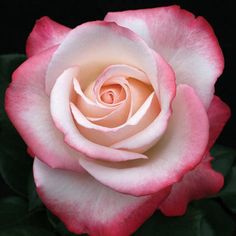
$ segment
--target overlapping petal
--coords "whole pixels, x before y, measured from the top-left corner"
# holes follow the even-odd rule
[[[214,84],[216,80],[222,72],[224,65],[224,59],[216,37],[213,30],[207,21],[202,17],[195,18],[193,14],[176,6],[171,6],[169,7],[162,7],[150,9],[134,10],[108,13],[105,18],[105,21],[114,22],[122,26],[130,29],[142,37],[148,45],[165,58],[167,62],[171,65],[175,72],[178,85],[182,83],[189,85],[194,88],[197,94],[201,99],[205,106],[208,107],[213,97],[214,91]]]
[[[149,158],[148,160],[138,160],[122,163],[110,163],[95,161],[85,158],[80,158],[80,164],[93,176],[99,181],[109,187],[121,192],[139,196],[154,193],[180,180],[188,171],[192,169],[200,162],[204,155],[208,140],[209,129],[208,118],[204,107],[192,88],[186,85],[179,85],[177,91],[177,95],[173,103],[173,113],[169,122],[167,130],[161,140],[153,147],[149,151],[145,153]]]
[[[64,222],[69,230],[78,234],[86,233],[90,235],[103,236],[126,236],[130,235],[154,212],[161,202],[169,193],[169,189],[165,189],[153,195],[149,196],[138,197],[127,195],[114,191],[98,182],[87,173],[82,174],[63,170],[53,169],[50,168],[37,159],[34,160],[34,176],[38,193],[41,198],[47,207]]]
[[[51,114],[53,118],[55,124],[58,129],[63,132],[65,137],[64,141],[70,146],[77,150],[78,152],[83,154],[91,158],[103,160],[116,161],[121,161],[135,159],[143,158],[147,158],[145,155],[137,153],[120,150],[116,150],[112,148],[104,146],[91,142],[80,133],[73,119],[72,114],[70,110],[70,106],[71,98],[73,101],[73,94],[71,93],[73,88],[73,80],[74,76],[77,76],[77,71],[81,69],[77,67],[73,67],[68,69],[58,77],[54,86],[51,92],[50,100]]]
[[[144,71],[150,83],[154,88],[155,91],[157,86],[156,84],[157,72],[155,56],[145,42],[134,33],[128,29],[121,27],[114,23],[100,21],[90,22],[81,25],[70,31],[66,38],[59,47],[57,51],[54,55],[48,69],[46,79],[46,89],[48,94],[49,94],[58,76],[66,69],[75,65],[80,65],[80,84],[83,91],[87,86],[93,82],[104,69],[111,65],[120,64],[125,64],[137,68],[142,71]]]
[[[82,169],[77,160],[83,155],[75,151],[69,147],[64,143],[63,136],[54,125],[50,112],[50,104],[49,97],[46,95],[45,90],[44,78],[48,64],[55,50],[55,48],[31,57],[23,63],[14,73],[12,82],[6,92],[5,108],[10,119],[30,149],[31,153],[50,166],[54,168],[59,168],[80,171]]]

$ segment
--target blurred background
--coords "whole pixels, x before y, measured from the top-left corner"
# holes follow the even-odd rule
[[[102,20],[107,12],[112,11],[118,11],[130,9],[148,8],[176,4],[192,12],[197,16],[200,15],[205,17],[213,27],[221,45],[225,58],[225,69],[223,74],[216,84],[216,94],[232,108],[232,117],[225,128],[217,142],[221,144],[236,148],[235,122],[236,120],[235,114],[236,110],[235,87],[236,74],[235,57],[236,48],[234,43],[236,43],[234,30],[236,29],[236,24],[234,12],[233,1],[229,0],[221,1],[212,1],[188,0],[184,1],[136,0],[122,0],[116,1],[112,0],[108,1],[102,0],[88,0],[84,1],[72,0],[45,1],[41,0],[34,0],[28,1],[24,0],[1,0],[0,3],[0,54],[17,53],[25,53],[25,43],[28,35],[31,31],[37,19],[45,15],[60,23],[72,28],[86,21]]]

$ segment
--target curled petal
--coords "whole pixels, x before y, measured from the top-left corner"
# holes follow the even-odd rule
[[[159,111],[158,108],[158,102],[156,98],[154,93],[152,93],[140,108],[127,122],[120,126],[113,128],[109,128],[97,125],[92,123],[88,120],[84,116],[77,107],[72,104],[71,106],[72,112],[77,123],[78,123],[79,127],[78,127],[82,134],[90,140],[99,144],[109,146],[130,136],[142,130],[150,123],[155,119]]]
[[[61,44],[57,51],[54,55],[49,65],[46,78],[46,92],[49,94],[58,76],[66,69],[75,65],[79,65],[81,70],[80,81],[79,81],[83,90],[101,74],[109,65],[120,64],[125,64],[137,68],[142,71],[145,71],[146,76],[149,78],[150,83],[155,83],[157,76],[155,57],[154,56],[150,49],[141,38],[128,29],[121,27],[114,23],[95,21],[97,22],[89,22],[81,25],[72,30]]]
[[[63,221],[69,230],[78,234],[86,233],[90,235],[103,236],[129,236],[149,217],[153,214],[163,200],[169,193],[169,188],[150,196],[138,197],[122,194],[104,186],[86,173],[82,174],[64,170],[52,169],[38,160],[39,159],[35,159],[34,164],[34,176],[38,194],[48,208]]]
[[[129,161],[122,163],[107,163],[100,161],[95,161],[85,158],[80,158],[80,164],[93,176],[102,183],[120,192],[139,196],[154,193],[169,186],[178,181],[190,170],[192,169],[200,162],[204,155],[208,140],[208,133],[209,129],[208,118],[204,107],[192,88],[186,85],[179,85],[177,89],[177,95],[173,103],[173,114],[171,117],[167,130],[161,140],[147,152],[145,154],[150,158],[147,160],[141,160]]]
[[[91,158],[103,160],[116,161],[123,161],[127,160],[143,158],[147,158],[146,156],[138,153],[130,152],[121,150],[117,150],[107,147],[99,145],[90,141],[81,134],[75,124],[72,114],[70,110],[70,105],[71,97],[71,92],[73,89],[73,79],[77,70],[72,68],[65,71],[57,80],[55,84],[51,93],[50,100],[51,104],[51,114],[55,124],[58,129],[64,133],[65,137],[65,141],[68,145],[72,147],[81,153]]]
[[[155,108],[159,110],[158,115],[149,125],[139,132],[133,135],[114,144],[112,147],[120,149],[130,150],[140,152],[144,152],[154,145],[162,136],[166,129],[169,118],[171,114],[171,104],[176,92],[175,78],[174,73],[168,64],[157,54],[154,52],[152,53],[155,55],[156,61],[157,73],[157,77],[155,83],[153,80],[154,89],[156,88],[155,92],[158,98],[158,102]]]
[[[208,107],[213,97],[214,91],[214,84],[216,80],[222,72],[224,65],[224,58],[218,42],[213,30],[207,21],[202,17],[195,18],[195,16],[189,12],[177,6],[172,6],[166,7],[119,12],[108,13],[105,18],[105,21],[114,22],[133,31],[143,38],[148,45],[165,58],[165,59],[174,69],[176,76],[177,84],[187,84],[194,88],[197,94],[201,99],[205,106]]]
[[[20,66],[14,73],[12,82],[6,92],[5,106],[8,116],[30,149],[30,153],[32,154],[48,165],[53,168],[60,168],[78,171],[83,171],[77,160],[83,155],[75,151],[66,144],[64,143],[63,136],[60,131],[56,128],[50,114],[50,104],[49,97],[46,95],[45,90],[44,78],[48,64],[56,48],[49,50],[31,57]]]
[[[43,51],[59,45],[64,39],[71,29],[60,24],[52,20],[48,17],[44,16],[38,20],[37,21],[34,27],[27,40],[26,49],[26,53],[28,57],[30,57]]]
[[[83,115],[90,117],[99,117],[104,116],[108,114],[115,109],[112,107],[106,107],[102,106],[94,101],[88,98],[81,89],[80,85],[77,79],[74,79],[73,81],[74,89],[78,96],[77,101],[76,103]]]

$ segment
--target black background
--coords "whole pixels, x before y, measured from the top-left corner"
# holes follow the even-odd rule
[[[202,15],[208,20],[213,27],[221,45],[225,58],[225,69],[223,74],[216,85],[216,94],[231,107],[232,112],[232,116],[217,142],[221,144],[236,148],[235,122],[236,120],[235,114],[236,110],[235,87],[236,74],[235,63],[236,52],[235,47],[236,41],[233,36],[236,28],[233,1],[203,1],[195,0],[178,1],[138,0],[134,1],[128,0],[112,1],[92,0],[94,1],[65,0],[49,1],[36,0],[26,1],[0,0],[0,54],[13,53],[25,53],[25,42],[29,33],[30,33],[36,20],[42,16],[47,15],[56,21],[70,27],[74,27],[86,21],[91,21],[103,18],[108,11],[117,11],[131,9],[148,8],[176,4],[192,12],[196,15]]]

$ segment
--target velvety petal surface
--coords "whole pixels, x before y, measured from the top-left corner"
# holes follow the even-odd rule
[[[108,13],[105,18],[105,21],[114,22],[130,29],[139,35],[145,40],[147,44],[165,58],[168,63],[172,66],[175,72],[178,85],[182,83],[189,85],[194,88],[197,94],[201,99],[205,106],[208,107],[213,97],[214,91],[214,84],[216,80],[222,72],[224,65],[224,59],[216,37],[213,30],[207,21],[202,17],[196,17],[191,13],[176,6],[171,6],[169,7],[162,7],[150,9],[134,10]]]
[[[45,16],[37,20],[35,25],[27,40],[26,49],[26,53],[28,57],[30,57],[43,51],[55,46],[59,45],[64,39],[71,29],[56,22],[52,20],[49,17]]]
[[[81,169],[78,159],[82,154],[76,152],[64,143],[63,136],[55,126],[51,117],[49,97],[45,94],[45,85],[44,81],[46,69],[49,62],[55,49],[51,49],[30,58],[21,65],[14,73],[12,82],[6,92],[5,104],[5,108],[10,119],[28,146],[33,154],[53,168],[57,168],[70,169],[80,171]]]
[[[192,88],[187,85],[179,85],[177,89],[177,95],[173,103],[173,113],[170,119],[167,130],[161,140],[147,152],[145,154],[150,158],[147,160],[137,160],[121,163],[111,163],[95,161],[85,158],[80,158],[80,164],[93,176],[102,183],[118,191],[139,196],[142,195],[154,193],[180,180],[187,172],[195,167],[202,159],[208,142],[209,130],[208,118],[204,107]]]
[[[208,156],[194,169],[186,174],[181,181],[173,185],[170,195],[164,200],[160,207],[161,211],[168,216],[178,216],[182,215],[186,212],[188,203],[192,200],[195,200],[210,196],[218,192],[222,188],[224,183],[224,179],[222,175],[211,168],[211,163],[212,157]]]
[[[48,208],[63,221],[69,230],[77,234],[86,233],[92,236],[129,236],[157,209],[161,202],[167,195],[170,191],[167,189],[162,191],[151,196],[138,197],[127,195],[114,191],[98,182],[86,173],[78,173],[50,168],[37,159],[34,160],[34,176],[37,189],[40,197]]]

